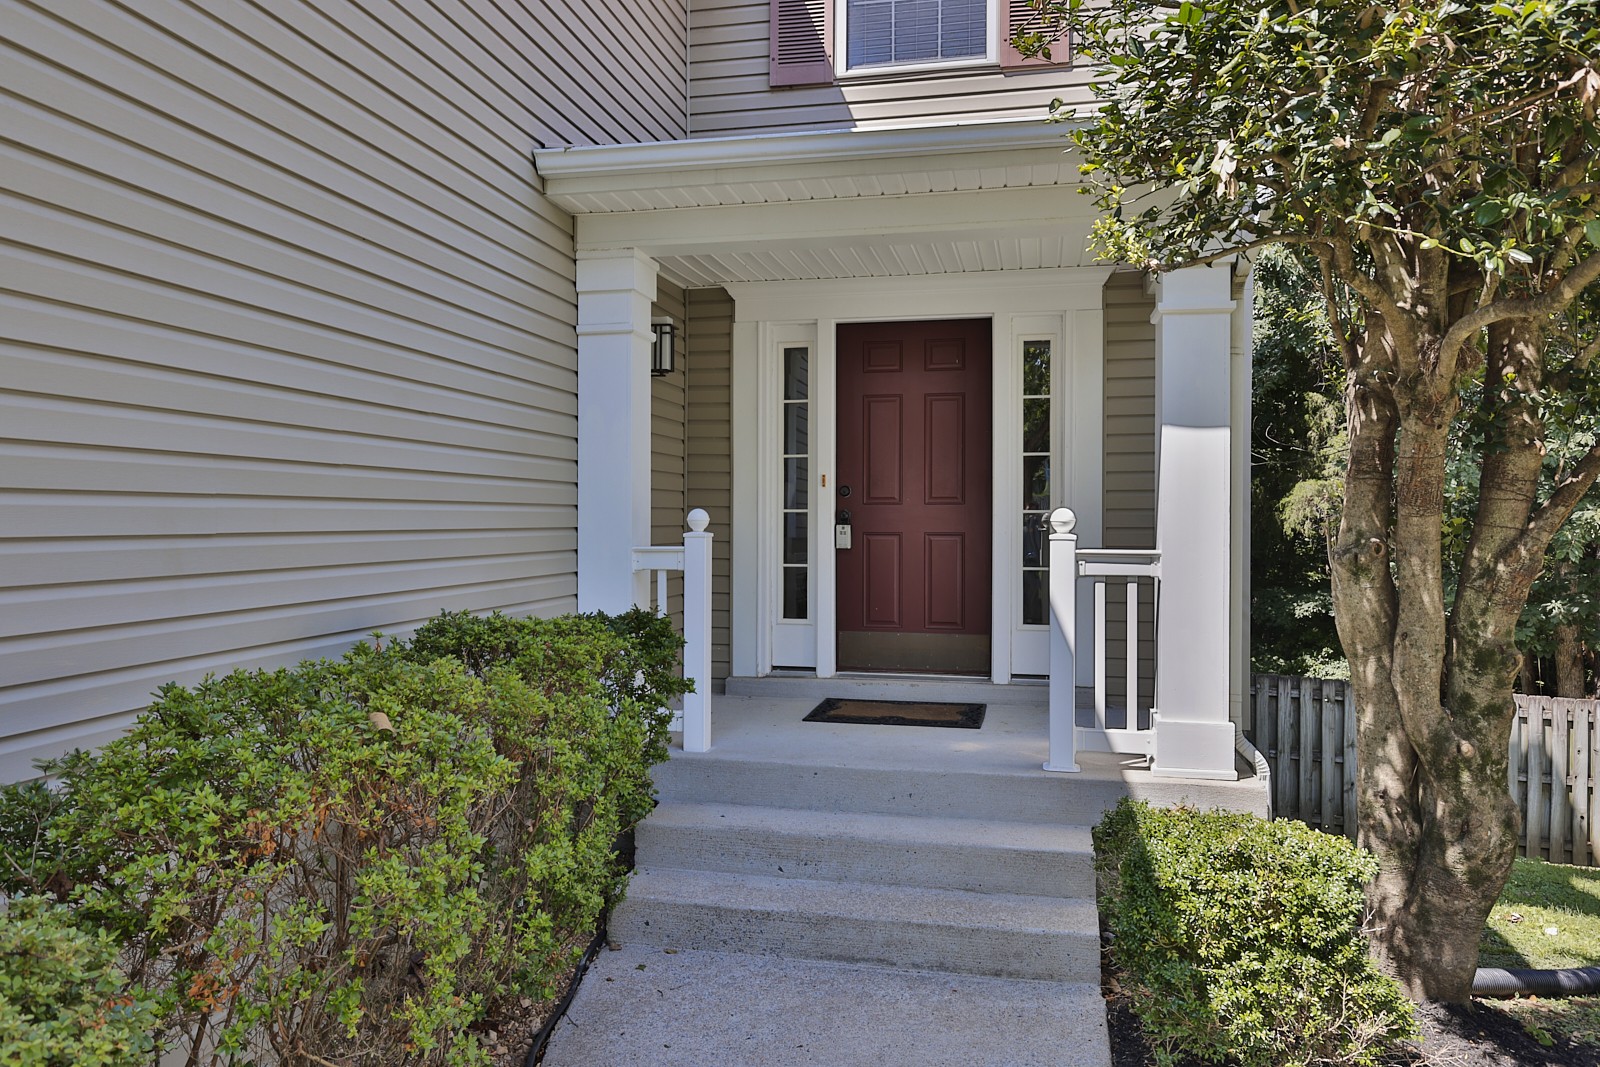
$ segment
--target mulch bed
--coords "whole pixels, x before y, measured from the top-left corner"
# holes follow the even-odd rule
[[[1394,1067],[1595,1067],[1600,1062],[1593,1048],[1581,1048],[1557,1037],[1552,1045],[1541,1044],[1512,1017],[1484,1001],[1474,1000],[1469,1006],[1423,1005],[1416,1011],[1422,1042],[1393,1059]],[[1102,954],[1103,991],[1107,1004],[1109,1032],[1113,1067],[1155,1067],[1155,1057],[1108,955]],[[1184,1060],[1177,1067],[1210,1067],[1197,1061]]]

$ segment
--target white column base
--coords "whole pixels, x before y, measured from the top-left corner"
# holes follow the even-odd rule
[[[1213,722],[1193,722],[1165,719],[1157,717],[1155,754],[1151,772],[1156,777],[1188,778],[1235,781],[1239,779],[1235,759],[1235,727],[1231,721]]]

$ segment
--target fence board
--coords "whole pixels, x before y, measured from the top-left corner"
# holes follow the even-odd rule
[[[1323,825],[1333,827],[1343,823],[1342,812],[1336,812],[1336,803],[1342,792],[1342,784],[1339,779],[1341,769],[1336,756],[1340,749],[1337,736],[1340,721],[1335,702],[1335,695],[1339,687],[1335,682],[1325,680],[1320,683],[1321,693],[1320,711],[1321,721],[1320,741],[1321,769],[1321,820]]]
[[[1595,743],[1590,724],[1594,716],[1594,708],[1578,708],[1573,712],[1575,765],[1572,794],[1575,799],[1587,796],[1592,786],[1590,780],[1592,763],[1591,754]],[[1581,803],[1573,803],[1573,863],[1577,865],[1590,865],[1593,854],[1590,848],[1590,825],[1587,806]]]
[[[1507,749],[1507,787],[1522,814],[1523,834],[1519,842],[1522,854],[1558,862],[1600,866],[1600,739],[1600,701],[1519,696]],[[1267,759],[1273,775],[1274,811],[1278,817],[1298,818],[1332,832],[1357,835],[1357,711],[1350,685],[1343,681],[1256,674],[1252,684],[1254,719],[1252,740]]]
[[[1291,773],[1292,732],[1294,723],[1293,706],[1288,696],[1289,679],[1279,677],[1272,682],[1277,705],[1277,730],[1275,747],[1282,772],[1280,776],[1275,769],[1275,780],[1277,784],[1277,810],[1289,810],[1295,807],[1293,790],[1296,779]]]
[[[1357,782],[1357,721],[1353,687],[1347,682],[1343,689],[1343,765],[1341,771],[1343,786],[1343,804],[1344,822],[1340,830],[1348,837],[1355,838],[1358,821]]]
[[[1320,680],[1298,679],[1287,687],[1292,692],[1297,690],[1303,713],[1295,718],[1298,731],[1298,778],[1299,784],[1298,801],[1300,810],[1310,815],[1317,810],[1314,804],[1314,782],[1315,758],[1313,741],[1316,736],[1316,717],[1318,708],[1311,695],[1315,687],[1320,686]]]
[[[1539,857],[1543,840],[1548,802],[1544,789],[1546,744],[1544,734],[1544,710],[1536,697],[1527,711],[1525,734],[1528,740],[1527,801],[1524,811],[1524,856]]]
[[[1567,855],[1567,825],[1569,821],[1570,806],[1566,801],[1568,782],[1569,743],[1568,716],[1557,709],[1551,707],[1551,783],[1550,788],[1551,806],[1548,820],[1549,832],[1548,856],[1552,862],[1565,862]]]

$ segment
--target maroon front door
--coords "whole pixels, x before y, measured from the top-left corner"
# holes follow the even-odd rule
[[[838,509],[849,512],[851,548],[838,550],[838,666],[845,669],[988,673],[990,665],[991,483],[991,324],[987,319],[841,325],[838,329]]]

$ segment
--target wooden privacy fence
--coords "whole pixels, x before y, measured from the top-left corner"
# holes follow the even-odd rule
[[[1600,701],[1519,696],[1509,744],[1508,785],[1524,817],[1521,854],[1564,863],[1600,866]],[[1250,738],[1271,767],[1274,815],[1300,819],[1330,832],[1355,837],[1356,785],[1355,708],[1350,686],[1345,681],[1273,675],[1254,675],[1252,685],[1253,716]]]

